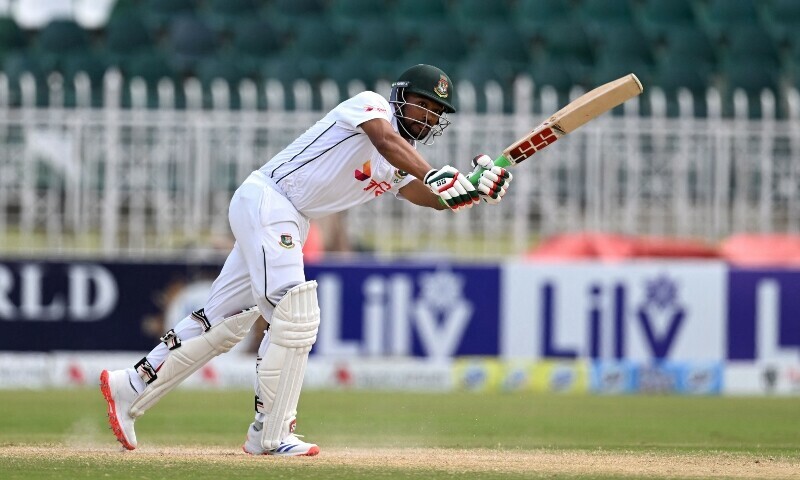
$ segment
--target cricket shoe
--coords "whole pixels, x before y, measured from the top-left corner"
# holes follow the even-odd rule
[[[261,445],[262,425],[260,422],[253,422],[249,426],[245,443],[241,446],[244,452],[253,455],[295,456],[316,456],[320,451],[319,447],[315,444],[302,441],[299,437],[301,436],[291,433],[281,441],[279,446],[272,450],[264,450]]]
[[[108,418],[109,424],[117,439],[126,450],[135,450],[137,443],[134,427],[134,418],[128,413],[131,405],[139,394],[131,383],[127,370],[117,370],[113,371],[103,370],[100,376],[100,385],[101,391],[108,405]]]

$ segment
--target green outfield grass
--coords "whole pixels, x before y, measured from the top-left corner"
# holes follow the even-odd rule
[[[745,463],[762,459],[795,463],[800,475],[800,398],[743,398],[655,396],[566,396],[523,394],[423,394],[340,392],[305,392],[302,398],[298,432],[322,446],[323,456],[305,459],[280,459],[244,456],[239,449],[252,411],[252,393],[242,392],[175,391],[136,423],[140,449],[131,453],[118,453],[112,434],[106,428],[104,404],[98,390],[58,391],[0,391],[0,478],[168,478],[172,480],[206,478],[538,478],[535,471],[472,472],[462,477],[438,464],[424,465],[407,470],[398,465],[339,466],[321,460],[327,452],[418,449],[465,451],[528,452],[567,455],[571,452],[610,452],[614,454],[743,459]],[[213,454],[190,459],[168,452],[173,447],[211,449]],[[41,448],[31,455],[19,455],[18,448]],[[148,453],[147,462],[128,461],[142,452]],[[623,478],[600,473],[579,478]],[[572,472],[546,478],[576,478]],[[648,478],[673,478],[668,472]]]

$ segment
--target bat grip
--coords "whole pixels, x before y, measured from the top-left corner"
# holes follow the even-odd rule
[[[469,177],[470,182],[474,185],[477,186],[479,180],[481,175],[486,169],[480,167],[476,167],[476,168]],[[510,167],[511,163],[504,155],[501,155],[494,160],[494,166],[498,166],[504,168]]]
[[[476,187],[481,175],[486,169],[476,166],[475,170],[471,174],[469,177],[469,181]],[[494,165],[499,167],[506,168],[513,164],[503,155],[501,155],[494,160]],[[446,207],[445,201],[441,198],[439,198],[439,202]]]

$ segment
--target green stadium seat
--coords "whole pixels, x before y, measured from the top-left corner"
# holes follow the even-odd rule
[[[570,71],[571,77],[581,84],[586,84],[589,80],[587,76],[590,65],[594,63],[594,59],[589,39],[584,30],[581,22],[570,21],[553,23],[545,27],[541,33],[538,51],[534,51],[534,61],[540,61],[549,60],[562,62]],[[563,33],[570,32],[569,36]]]
[[[210,27],[217,33],[235,33],[240,23],[245,20],[255,18],[259,16],[260,6],[260,2],[253,0],[207,0],[207,10],[204,16]]]
[[[796,0],[772,0],[768,7],[764,9],[764,24],[775,40],[781,44],[791,44],[799,42],[798,33],[800,31],[800,3]]]
[[[653,55],[650,49],[651,43],[637,28],[632,25],[623,25],[606,26],[604,34],[593,43],[595,50],[595,58],[599,61],[611,60],[619,62],[625,62],[649,64],[653,63]]]
[[[418,30],[410,37],[404,55],[400,57],[401,63],[412,65],[420,63],[432,64],[444,69],[442,65],[458,63],[464,59],[468,50],[466,41],[462,39],[460,31],[451,23],[443,23],[439,24],[430,24],[428,28]],[[398,74],[404,70],[402,68]]]
[[[184,76],[191,76],[197,63],[214,52],[217,46],[217,39],[214,32],[209,28],[207,24],[198,17],[190,15],[182,15],[172,19],[169,24],[169,42],[168,49],[174,69]]]
[[[683,56],[690,59],[701,59],[708,63],[715,63],[717,60],[717,51],[713,46],[707,34],[702,29],[695,27],[677,27],[667,32],[664,41],[664,52],[674,55],[674,60],[679,56]]]
[[[755,60],[766,64],[770,64],[773,68],[777,68],[780,63],[779,52],[773,41],[772,37],[761,27],[757,25],[742,25],[733,31],[727,34],[728,38],[724,52],[724,61],[734,63]]]
[[[516,26],[517,31],[529,41],[535,39],[541,30],[550,24],[555,23],[560,23],[568,20],[573,13],[572,4],[571,0],[524,0],[516,3],[511,12],[512,21]]]
[[[89,48],[89,34],[75,22],[71,20],[52,20],[38,33],[35,50],[40,55],[40,63],[44,71],[59,70],[64,56],[74,52],[83,52]]]
[[[404,37],[399,30],[391,24],[368,22],[355,30],[351,45],[346,50],[343,56],[358,58],[367,65],[371,72],[370,77],[375,78],[392,78],[396,75],[395,66],[397,59],[402,57],[405,52]],[[334,66],[333,70],[340,70]]]
[[[193,15],[197,13],[197,0],[144,0],[140,8],[143,13],[149,29],[154,35],[159,36],[169,28],[170,24],[175,17]]]
[[[691,0],[646,0],[642,6],[642,11],[640,17],[640,24],[644,33],[653,41],[659,41],[668,35],[669,31],[679,28],[693,27],[697,22]]]
[[[332,59],[338,56],[344,45],[342,39],[326,21],[309,22],[305,23],[304,28],[297,29],[289,41],[288,49],[295,55],[314,59]]]
[[[325,20],[326,9],[324,0],[272,0],[265,9],[264,13],[267,18],[274,21],[275,25],[279,27],[282,34],[291,34],[296,30],[298,25],[303,25],[305,29],[305,22],[317,23]]]
[[[24,33],[13,19],[9,17],[0,17],[0,57],[3,57],[9,53],[15,51],[19,51],[26,48],[29,45],[27,39]]]
[[[633,24],[634,16],[629,0],[585,0],[580,4],[579,17],[584,23],[587,32],[592,39],[601,38],[607,28],[622,25],[629,25]]]
[[[728,33],[736,31],[739,27],[756,23],[758,19],[758,11],[754,0],[710,0],[704,18],[704,25],[713,42],[725,41]]]
[[[471,57],[476,58],[483,58],[487,60],[502,60],[513,64],[528,65],[532,54],[527,47],[527,44],[519,33],[515,30],[503,25],[490,25],[478,31],[472,43]]]
[[[479,0],[456,0],[450,4],[449,17],[461,31],[465,33],[479,30],[493,24],[502,25],[507,25],[511,24],[509,12],[506,2]]]
[[[234,54],[238,57],[242,69],[249,75],[256,75],[259,70],[264,59],[278,55],[283,48],[281,36],[272,22],[262,18],[252,18],[239,22],[233,33],[232,48]]]
[[[448,12],[445,0],[404,0],[395,2],[390,14],[400,32],[405,35],[412,35],[421,29],[428,28],[428,26],[441,24],[447,21]]]
[[[132,14],[126,17],[116,16],[111,17],[105,29],[105,49],[109,57],[109,61],[113,64],[122,64],[128,57],[156,48],[148,29],[143,19],[135,14]]]
[[[328,9],[326,16],[332,23],[335,29],[341,34],[345,34],[356,31],[369,23],[380,22],[390,23],[390,18],[387,4],[382,0],[331,0]]]

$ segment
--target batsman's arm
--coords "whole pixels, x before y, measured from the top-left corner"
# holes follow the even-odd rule
[[[433,208],[437,210],[445,210],[449,208],[445,204],[438,195],[433,194],[426,184],[420,180],[414,179],[400,189],[399,191],[402,197],[414,204],[420,206]]]
[[[421,180],[425,177],[426,173],[433,168],[417,151],[396,132],[392,128],[389,122],[381,118],[375,118],[367,121],[359,125],[382,156],[395,167],[408,173]]]

